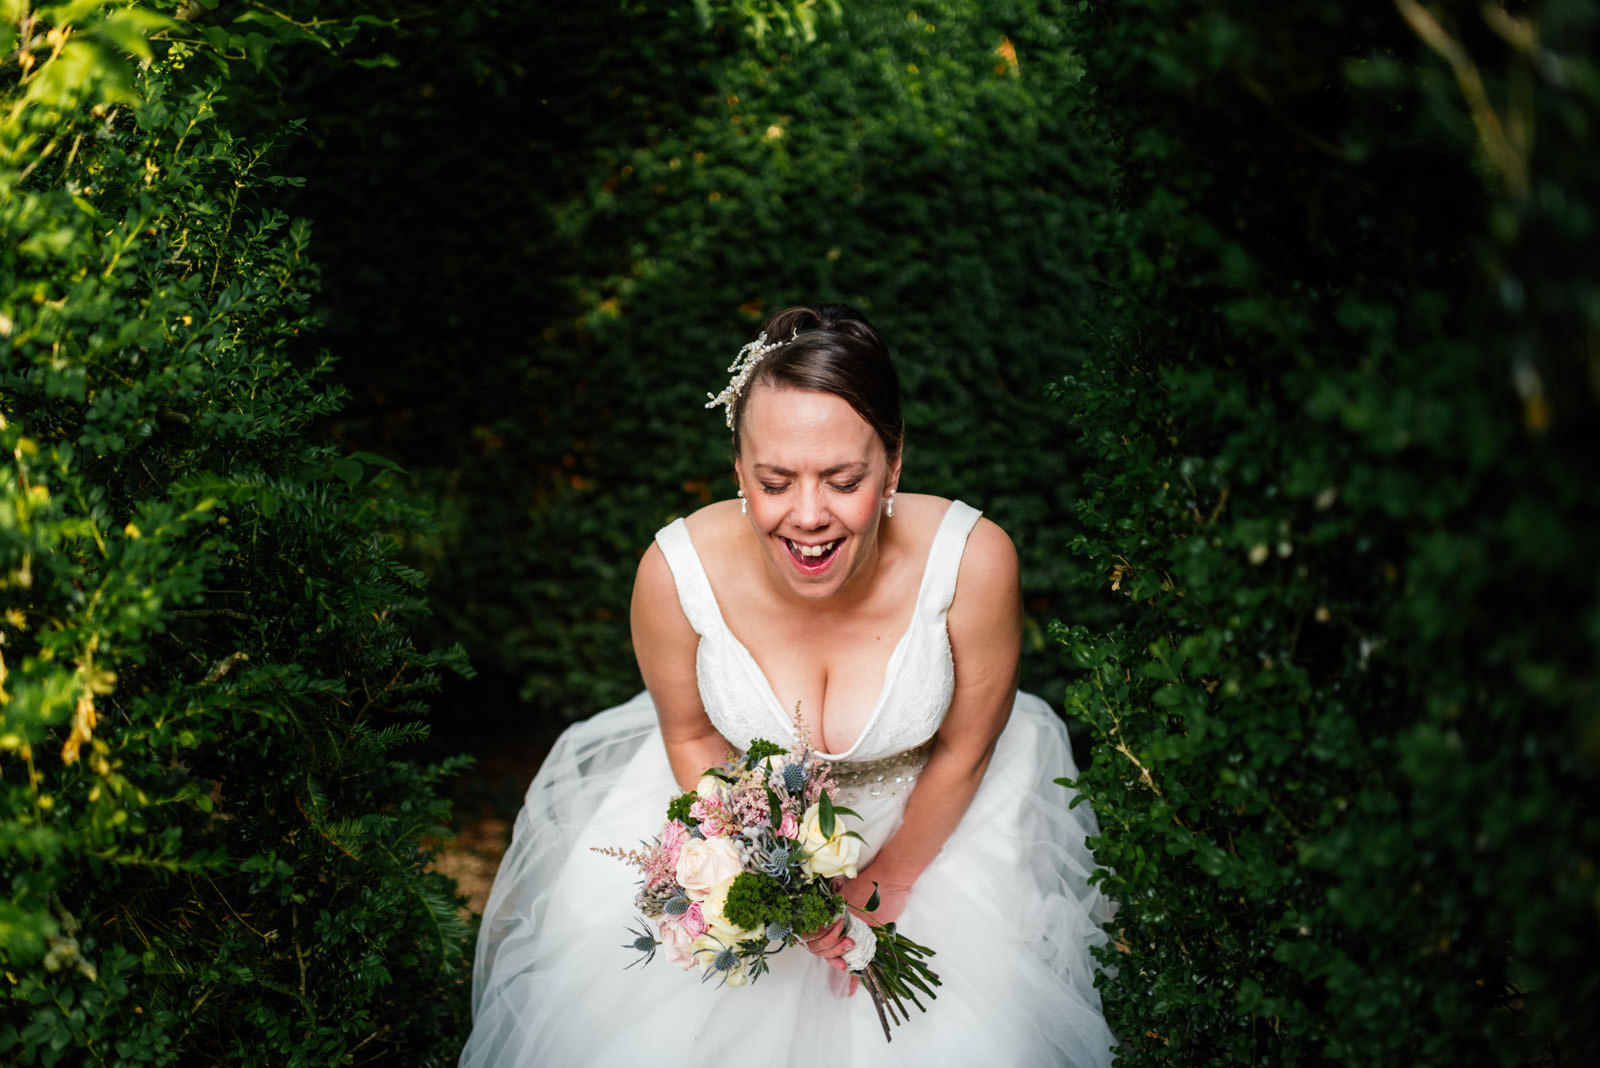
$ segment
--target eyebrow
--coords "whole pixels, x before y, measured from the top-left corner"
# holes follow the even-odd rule
[[[823,477],[829,477],[857,469],[866,470],[869,465],[863,461],[852,461],[834,465],[820,472]],[[758,463],[753,466],[756,471],[788,477],[793,477],[796,473],[786,468],[766,463]]]

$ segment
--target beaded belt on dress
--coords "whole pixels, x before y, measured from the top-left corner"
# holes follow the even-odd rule
[[[863,796],[874,798],[895,795],[909,790],[928,761],[933,744],[931,739],[921,745],[878,760],[859,762],[836,762],[832,764],[832,776],[839,787],[842,803],[849,804]]]

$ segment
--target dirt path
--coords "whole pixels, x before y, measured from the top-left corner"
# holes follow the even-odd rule
[[[453,828],[455,837],[441,846],[432,867],[455,879],[473,914],[482,914],[501,858],[509,844],[513,823],[524,793],[549,748],[548,739],[489,739],[472,745],[479,764],[450,784],[449,792],[453,803]]]

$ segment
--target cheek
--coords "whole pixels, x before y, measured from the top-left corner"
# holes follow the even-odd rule
[[[873,495],[862,494],[860,498],[852,501],[850,513],[852,517],[852,524],[856,529],[863,530],[873,527],[880,517],[881,499]]]

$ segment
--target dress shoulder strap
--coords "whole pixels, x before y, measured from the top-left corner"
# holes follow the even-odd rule
[[[684,518],[679,518],[657,532],[655,538],[673,575],[681,608],[695,632],[703,637],[721,624],[721,615],[711,585],[689,535]]]
[[[982,514],[979,510],[959,500],[953,500],[942,519],[931,545],[924,575],[923,587],[919,595],[922,610],[942,617],[948,610],[953,600],[961,561],[968,536]]]

